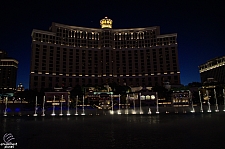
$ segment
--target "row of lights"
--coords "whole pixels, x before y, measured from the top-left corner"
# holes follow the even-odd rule
[[[125,74],[127,75],[120,75],[121,77],[126,76],[143,76],[142,74],[137,75],[133,74],[134,75]],[[80,77],[84,76],[88,77],[89,75],[85,75],[79,74]],[[106,76],[108,75],[104,74],[102,75],[98,75],[98,77]],[[152,76],[155,75],[161,75],[161,73],[156,73],[158,74],[151,74]],[[109,76],[117,77],[117,75],[115,75],[109,74]],[[61,74],[60,72],[59,76],[61,76],[65,74]],[[146,76],[150,75],[148,74],[144,74],[144,76]],[[36,72],[31,72],[31,74],[34,74]],[[42,72],[38,72],[38,74],[42,74]],[[174,72],[170,72],[170,74],[174,74]],[[52,75],[56,75],[56,73],[52,73]],[[48,71],[47,73],[44,74],[49,75]],[[166,75],[167,74],[169,73],[162,73]],[[69,74],[66,74],[66,76],[69,76]],[[76,76],[74,73],[72,76]],[[91,75],[93,77],[95,77],[95,75]],[[176,72],[178,74],[181,72]]]
[[[138,38],[136,39],[130,38],[132,39],[134,40],[121,40],[121,39],[120,37],[118,41],[131,41],[140,39],[142,38]],[[169,42],[168,45],[169,45],[174,44],[171,42]],[[95,39],[97,38],[90,38],[93,40],[97,40]],[[167,44],[162,43],[162,45],[167,45]],[[52,43],[48,41],[47,41],[47,43]],[[36,41],[34,38],[33,41]],[[43,40],[39,41],[42,42],[43,42]],[[176,45],[178,43],[176,42],[175,42]],[[69,46],[68,43],[67,46]],[[97,39],[98,40],[99,40],[99,38]],[[115,42],[115,37],[114,40]],[[84,39],[83,37],[82,39]],[[54,44],[56,44],[55,42]],[[86,39],[87,39],[87,38],[86,37]],[[143,37],[143,39],[144,39],[144,38]],[[157,42],[158,42],[158,41],[157,40]],[[61,43],[61,45],[62,45],[62,44]],[[157,45],[156,44],[156,46],[157,46]]]
[[[225,65],[225,61],[220,63],[219,63],[215,65],[207,67],[208,68],[202,68],[200,71],[200,73],[210,70],[215,68],[220,67]]]
[[[82,48],[84,46],[78,46],[66,44],[66,46],[80,47]],[[148,47],[162,46],[157,44],[155,46],[151,46],[151,45]],[[132,48],[143,48],[141,47],[129,47]],[[122,49],[121,45],[119,48],[120,49]],[[63,45],[61,46],[65,45],[61,43],[60,45]],[[86,46],[86,48],[90,48],[90,47]],[[92,45],[91,48],[95,48],[93,46]],[[101,47],[98,47],[98,49],[101,49]],[[146,46],[142,46],[145,48],[146,48]],[[170,45],[171,45],[171,43],[167,44]],[[163,47],[165,44],[162,44]],[[113,49],[116,49],[114,46]],[[32,40],[35,41],[37,40]],[[46,42],[49,43],[51,42]],[[41,42],[43,42],[42,40]],[[54,44],[56,44],[55,42]],[[177,44],[176,42],[175,44]],[[127,48],[126,46],[125,48]],[[104,45],[104,47],[105,47],[105,46]]]
[[[133,36],[129,39],[131,39],[131,41],[139,39],[144,39],[144,37],[138,37],[137,35],[137,38],[134,38]],[[89,39],[96,40],[99,40],[99,36],[98,38],[96,37],[89,37]],[[84,38],[79,37],[76,39],[88,39],[86,36],[86,38],[82,37]],[[119,37],[119,40],[122,40],[122,39],[123,38]],[[36,41],[34,38],[33,41]],[[123,40],[124,41],[129,41],[127,40]],[[40,41],[43,42],[43,40]],[[114,39],[115,41],[115,36]],[[161,41],[156,41],[159,42]],[[52,42],[47,42],[50,43]],[[47,38],[46,40],[48,40]],[[161,42],[163,42],[162,40]],[[74,36],[74,38],[75,38],[75,37]]]
[[[1,89],[10,89],[14,90],[14,88],[0,88]]]

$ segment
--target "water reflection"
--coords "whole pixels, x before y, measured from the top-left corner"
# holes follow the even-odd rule
[[[34,120],[35,122],[39,120],[38,119],[37,117],[34,117]]]
[[[6,128],[7,124],[7,118],[4,118],[2,123],[3,127],[1,128],[3,128],[3,132],[7,132]]]
[[[156,124],[160,123],[160,119],[163,118],[158,115],[143,115],[145,116],[141,115],[133,115],[131,116],[126,116],[126,121],[130,123],[145,123],[152,124]]]
[[[168,143],[182,145],[182,140],[186,140],[191,136],[193,141],[204,138],[207,139],[207,136],[213,136],[213,140],[218,133],[223,133],[222,129],[225,124],[224,113],[218,114],[212,113],[196,114],[181,114],[137,115],[114,115],[88,116],[90,115],[82,116],[72,116],[68,117],[66,116],[62,117],[58,116],[53,117],[49,116],[41,117],[42,116],[37,117],[17,116],[4,118],[0,119],[0,135],[6,133],[12,133],[17,140],[16,140],[21,148],[26,148],[28,144],[30,148],[44,148],[47,147],[42,145],[47,142],[49,148],[60,148],[60,141],[62,141],[70,148],[74,147],[74,142],[76,144],[76,148],[103,148],[158,148],[165,148]],[[215,131],[204,131],[211,129],[213,124]],[[195,144],[199,143],[197,140]],[[55,143],[48,143],[53,142]]]
[[[112,120],[110,130],[109,138],[111,146],[111,147],[115,147],[115,139],[116,141],[115,136],[115,132],[114,123]]]
[[[21,128],[21,124],[20,126],[21,122],[21,119],[19,118],[16,119],[16,124],[15,128],[14,135],[17,139],[20,139],[21,135],[20,136],[21,132],[20,134]]]
[[[41,120],[43,123],[45,121],[45,117],[42,117]]]

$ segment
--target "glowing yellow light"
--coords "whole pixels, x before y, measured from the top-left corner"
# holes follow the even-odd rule
[[[112,20],[110,19],[108,19],[108,17],[103,18],[105,19],[100,20],[101,29],[102,28],[112,28]]]

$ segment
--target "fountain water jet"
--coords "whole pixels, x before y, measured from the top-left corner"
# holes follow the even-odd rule
[[[76,110],[75,115],[78,115],[77,106],[78,100],[78,96],[76,96],[76,108],[75,106]]]
[[[83,96],[83,103],[82,110],[82,114],[80,115],[85,115],[84,108],[84,94]]]
[[[60,112],[59,116],[63,116],[62,109],[63,96],[62,94],[62,97],[60,101],[60,105],[61,109],[60,107]]]
[[[43,100],[42,113],[41,117],[42,116],[45,116],[45,108],[44,110],[45,102],[45,97],[44,95]]]
[[[113,99],[111,94],[110,96],[111,100],[111,104],[112,108],[111,109],[110,114],[114,114],[113,105]]]
[[[55,116],[55,94],[53,98],[53,103],[52,104],[53,106],[53,110],[51,116]]]
[[[35,107],[35,112],[34,112],[33,116],[37,116],[37,97],[36,95]]]
[[[225,112],[225,93],[223,88],[223,92],[224,102],[224,107],[223,111]]]
[[[67,116],[68,116],[72,115],[70,113],[69,105],[70,107],[70,96],[68,94],[67,107]]]
[[[136,114],[135,104],[135,100],[134,95],[133,93],[133,104],[134,108],[132,114]]]
[[[179,114],[178,109],[179,108],[174,108],[175,112],[173,112],[177,114],[178,112]],[[177,95],[176,97],[175,97],[177,101],[178,99]]]
[[[215,104],[216,107],[215,112],[219,112],[217,100],[216,94],[216,90],[214,88],[214,97],[216,101],[216,106]]]
[[[120,105],[120,93],[119,95],[119,106],[118,104],[119,107],[118,114],[121,114]]]
[[[193,99],[191,93],[191,91],[189,91],[189,97],[191,102],[192,110],[189,112],[194,113],[195,113],[195,110],[193,104]]]
[[[151,109],[150,107],[148,110],[148,114],[152,114]]]
[[[128,95],[127,93],[126,100],[126,109],[125,114],[129,114],[128,111]]]
[[[140,106],[140,111],[139,109],[141,115],[142,114],[143,114],[141,103],[141,93],[139,93]]]
[[[202,105],[201,94],[199,90],[199,94],[200,104],[200,112],[203,113],[203,106]]]
[[[158,100],[158,93],[156,91],[156,114],[160,114],[159,113]]]
[[[209,99],[209,94],[207,89],[206,91],[206,95],[208,98],[208,108],[207,112],[210,113],[211,112]]]
[[[5,106],[4,115],[2,116],[7,116],[7,107],[8,97],[6,97],[5,100]]]

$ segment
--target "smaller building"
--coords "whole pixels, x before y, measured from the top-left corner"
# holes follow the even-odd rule
[[[68,101],[70,93],[68,90],[64,90],[63,88],[54,88],[54,91],[49,92],[45,92],[45,98],[47,106],[50,106],[54,104],[55,105],[60,105],[61,101],[64,104],[66,104]]]
[[[183,90],[179,91],[174,91],[172,94],[172,103],[174,107],[180,107],[189,106],[191,97],[191,94],[189,90]]]
[[[22,83],[20,83],[17,87],[16,91],[19,92],[20,92],[24,91],[24,87]]]
[[[221,84],[225,83],[225,56],[223,56],[221,57],[215,58],[210,60],[203,64],[199,66],[199,70],[201,79],[201,83],[204,83],[209,81],[209,77],[211,81],[213,78],[213,80],[218,82],[219,83],[223,83]]]
[[[17,73],[18,65],[18,61],[12,58],[8,57],[6,52],[2,50],[0,50],[0,95],[3,96],[13,96],[13,94],[16,89],[16,83]]]

